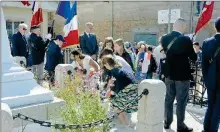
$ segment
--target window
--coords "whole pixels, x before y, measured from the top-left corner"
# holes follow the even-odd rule
[[[24,23],[24,21],[11,21],[7,20],[6,23],[6,29],[8,34],[9,40],[10,42],[11,40],[11,38],[13,34],[17,32],[18,27],[20,23]]]

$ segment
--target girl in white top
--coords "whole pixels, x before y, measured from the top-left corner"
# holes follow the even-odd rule
[[[89,74],[92,68],[93,69],[94,69],[95,72],[99,72],[100,68],[97,62],[96,62],[89,56],[82,54],[79,50],[75,49],[77,50],[73,50],[71,53],[73,61],[75,61],[75,66],[80,69],[83,69],[86,73],[84,74],[88,75],[89,75]]]

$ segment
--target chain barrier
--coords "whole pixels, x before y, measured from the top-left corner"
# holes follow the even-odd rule
[[[144,89],[142,93],[138,96],[131,102],[127,105],[119,112],[118,113],[114,113],[114,114],[108,117],[108,115],[106,118],[89,123],[80,125],[81,124],[73,124],[69,125],[63,124],[54,124],[50,122],[37,120],[33,118],[26,116],[20,113],[16,114],[18,115],[13,116],[13,120],[15,120],[17,118],[22,119],[20,120],[28,121],[30,122],[39,124],[40,126],[49,127],[54,127],[56,129],[81,129],[88,128],[100,125],[106,122],[110,122],[118,115],[123,112],[130,107],[131,107],[130,105],[135,101],[139,101],[143,96],[144,95],[148,95],[149,93],[148,89]]]

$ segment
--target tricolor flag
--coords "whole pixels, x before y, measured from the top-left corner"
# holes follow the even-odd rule
[[[32,9],[33,13],[32,19],[31,22],[31,27],[34,26],[39,26],[43,21],[43,16],[41,2],[39,1],[34,1]]]
[[[57,14],[64,18],[64,19],[68,19],[69,14],[71,9],[70,1],[60,1],[57,9],[56,14]]]
[[[68,15],[68,17],[64,26],[64,38],[66,42],[67,43],[63,44],[62,48],[65,48],[70,46],[79,44],[78,29],[77,13],[77,2],[75,1]]]
[[[21,1],[23,5],[25,5],[30,6],[31,4],[30,5],[29,1]]]
[[[195,30],[195,34],[200,30],[210,21],[212,17],[212,13],[214,8],[214,1],[206,1],[205,3],[204,1],[202,12],[198,20],[197,25]]]

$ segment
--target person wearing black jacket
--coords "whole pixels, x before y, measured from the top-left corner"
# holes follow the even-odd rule
[[[149,56],[150,54],[150,63],[148,67],[147,75],[146,79],[152,79],[153,78],[153,74],[156,73],[157,67],[156,59],[155,58],[152,52],[153,52],[153,50],[151,46],[149,46],[147,52]]]
[[[36,75],[38,84],[42,85],[40,84],[42,83],[44,76],[44,60],[46,48],[49,42],[50,42],[51,34],[48,34],[46,38],[46,40],[47,38],[46,43],[40,35],[41,31],[40,33],[40,27],[38,26],[35,26],[31,27],[31,29],[32,32],[29,39],[30,41],[31,48],[31,52],[33,64],[33,73]]]
[[[204,128],[203,132],[218,132],[219,130],[220,116],[220,69],[220,50],[219,52],[220,44],[220,17],[219,17],[215,20],[215,24],[216,34],[211,37],[204,40],[202,48],[202,72],[204,80],[205,85],[207,89],[208,103],[208,105],[203,124]]]
[[[27,60],[28,54],[27,41],[24,35],[25,35],[25,33],[27,29],[27,25],[23,23],[21,24],[19,24],[18,31],[17,33],[13,34],[12,39],[12,56],[15,57],[19,56],[20,57],[25,57]]]
[[[123,59],[127,61],[127,62],[131,67],[134,72],[134,65],[131,58],[130,54],[126,51],[124,44],[124,41],[123,40],[119,38],[120,39],[115,40],[114,45],[115,54],[121,56]]]
[[[166,54],[166,60],[165,65],[166,69],[165,74],[165,82],[167,90],[166,89],[165,106],[165,116],[164,127],[165,129],[169,129],[171,124],[173,120],[173,104],[175,97],[177,101],[176,115],[177,113],[177,132],[189,132],[193,131],[193,129],[186,126],[184,122],[185,116],[185,111],[187,103],[190,84],[191,71],[190,68],[190,59],[191,61],[195,61],[197,60],[197,56],[193,48],[193,44],[189,37],[183,35],[184,32],[186,28],[186,23],[184,19],[182,18],[178,18],[180,19],[177,19],[173,26],[173,31],[170,33],[162,37],[162,39],[161,43],[164,50]],[[171,45],[170,48],[168,48],[168,45]],[[173,40],[173,45],[172,43]]]
[[[57,65],[62,63],[63,57],[63,55],[61,49],[62,46],[65,41],[62,35],[57,35],[55,40],[52,40],[48,45],[46,53],[46,61],[45,70],[49,73],[50,79],[50,83],[53,84],[54,82],[55,69]]]
[[[159,73],[159,79],[163,81],[164,83],[165,81],[165,75],[164,74],[166,69],[165,68],[165,63],[166,59],[165,55],[166,56],[163,49],[160,50],[160,51],[163,55],[163,56],[160,60],[159,67],[158,75]]]

